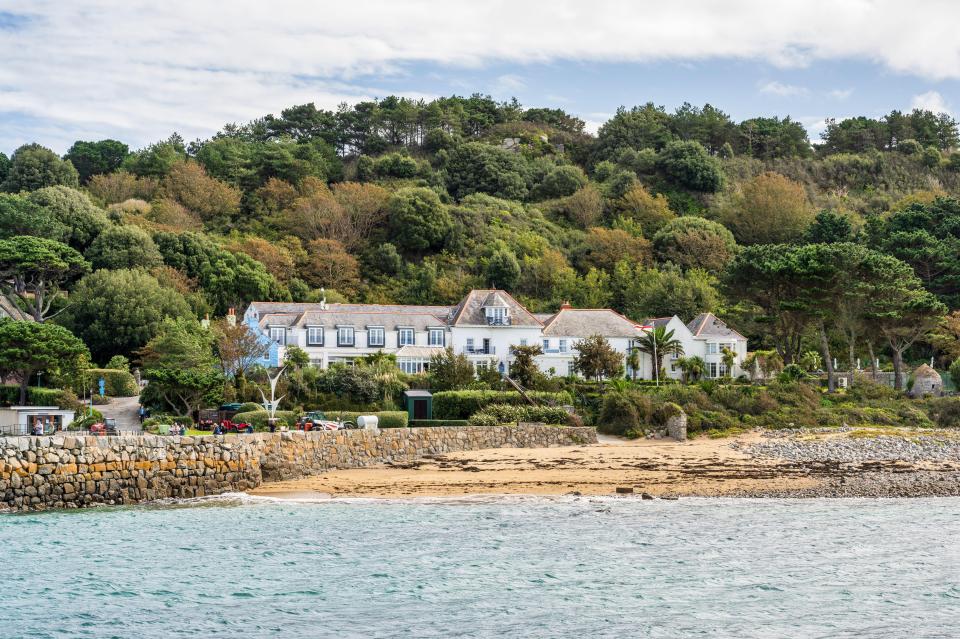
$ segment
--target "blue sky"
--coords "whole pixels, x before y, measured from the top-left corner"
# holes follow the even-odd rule
[[[176,1],[119,0],[0,0],[0,150],[8,153],[22,143],[36,141],[62,153],[74,140],[113,137],[138,147],[178,131],[188,139],[208,137],[226,122],[242,122],[308,100],[323,108],[392,93],[423,98],[479,91],[503,100],[515,96],[525,105],[560,107],[585,119],[593,131],[619,107],[652,101],[672,109],[687,101],[700,105],[708,101],[738,120],[756,115],[789,115],[804,123],[815,140],[826,117],[873,116],[916,106],[952,113],[960,107],[960,42],[952,26],[960,22],[960,5],[943,1],[913,2],[907,12],[902,4],[880,0],[683,1],[557,0],[546,2],[503,1],[358,0],[351,4],[295,0],[235,0],[228,6],[209,0]]]

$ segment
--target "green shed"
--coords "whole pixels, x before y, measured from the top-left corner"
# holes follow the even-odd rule
[[[409,420],[424,420],[433,418],[432,393],[426,390],[406,390],[404,396]]]

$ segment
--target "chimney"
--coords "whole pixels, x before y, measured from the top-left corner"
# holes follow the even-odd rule
[[[573,308],[569,301],[564,301],[560,306],[560,310],[566,310],[571,309]]]
[[[228,325],[232,327],[236,327],[236,321],[235,308],[230,307],[227,314],[226,319]]]

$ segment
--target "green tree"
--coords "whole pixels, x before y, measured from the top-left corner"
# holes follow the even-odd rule
[[[681,357],[676,360],[676,364],[682,373],[683,382],[696,381],[700,379],[706,372],[707,367],[704,359],[698,356],[691,356],[687,357]]]
[[[219,405],[222,401],[224,385],[224,376],[213,353],[214,335],[192,318],[168,318],[161,322],[154,337],[139,351],[144,376],[149,382],[148,387],[154,397],[162,397],[167,408],[176,411],[183,410],[185,414],[192,415],[204,405]]]
[[[808,228],[804,236],[804,241],[808,243],[831,243],[850,242],[854,240],[854,234],[851,222],[848,216],[835,211],[823,210],[818,213],[813,222]]]
[[[466,388],[476,379],[473,365],[464,354],[455,354],[452,348],[448,348],[432,356],[428,377],[430,381],[430,386],[434,391],[455,390]]]
[[[186,149],[182,139],[179,135],[175,134],[166,140],[155,143],[127,155],[122,163],[122,168],[138,176],[145,177],[161,178],[165,176],[173,165],[178,162],[186,159]]]
[[[83,342],[65,328],[52,324],[2,319],[0,323],[0,376],[18,378],[20,385],[19,403],[24,406],[27,401],[27,391],[31,376],[39,372],[48,372],[61,374],[77,369],[85,362],[89,360],[89,352]]]
[[[641,351],[650,355],[659,379],[663,379],[663,357],[668,354],[679,356],[685,355],[682,342],[674,337],[674,329],[667,330],[665,326],[657,326],[646,332],[636,340],[636,347]]]
[[[130,372],[130,362],[128,358],[122,355],[114,355],[107,363],[105,368],[110,369],[122,370]]]
[[[669,181],[686,188],[696,191],[713,193],[721,189],[723,182],[723,173],[719,160],[711,156],[700,143],[693,141],[675,141],[667,144],[659,153],[656,162],[657,167]]]
[[[652,102],[641,106],[636,106],[629,110],[623,107],[619,108],[614,116],[600,127],[594,151],[595,159],[613,159],[623,150],[627,148],[639,150],[646,148],[661,149],[674,138],[670,128],[670,117],[662,107],[657,107]]]
[[[90,245],[85,254],[95,269],[122,269],[139,268],[150,269],[163,263],[163,259],[152,238],[147,232],[137,226],[111,226],[99,235]]]
[[[78,250],[83,251],[109,224],[106,214],[92,203],[87,195],[75,189],[64,186],[53,186],[33,191],[27,197],[32,203],[49,211],[59,222],[71,230],[65,241]]]
[[[427,188],[417,187],[408,187],[398,190],[391,198],[388,205],[391,230],[397,245],[412,252],[421,252],[441,245],[452,227],[451,217],[435,192]]]
[[[521,271],[519,263],[513,253],[505,249],[497,249],[490,257],[487,262],[485,269],[486,278],[487,282],[490,286],[507,290],[512,290],[520,279]]]
[[[685,272],[671,265],[664,265],[660,270],[647,268],[641,265],[634,267],[625,261],[616,264],[610,284],[613,294],[611,301],[615,309],[630,317],[662,317],[676,315],[685,318],[691,318],[702,312],[712,312],[720,307],[721,301],[715,277],[700,269],[690,269]]]
[[[106,139],[95,142],[89,141],[75,141],[63,158],[70,161],[78,171],[80,184],[86,184],[92,176],[100,174],[110,174],[119,168],[129,152],[128,146],[116,140]]]
[[[155,336],[164,318],[193,318],[189,304],[179,292],[161,285],[153,276],[139,270],[99,270],[81,279],[71,293],[71,304],[57,320],[81,337],[90,348],[96,361],[104,361],[116,354],[128,354],[142,347]]]
[[[453,197],[459,200],[468,195],[475,193],[484,193],[505,199],[522,200],[526,197],[528,192],[529,168],[522,156],[493,146],[477,142],[470,142],[461,145],[449,152],[444,168],[447,189]]]
[[[78,186],[78,175],[76,170],[70,162],[62,160],[52,151],[37,144],[28,144],[17,148],[11,157],[11,163],[2,187],[4,191],[11,192],[32,191],[45,187],[60,185],[74,188]]]
[[[52,306],[59,294],[61,285],[89,270],[89,266],[77,251],[57,241],[33,236],[18,236],[0,241],[0,291],[10,304],[23,307],[36,322],[42,322],[56,315],[61,311],[50,313]]]
[[[575,353],[573,360],[573,368],[587,379],[593,379],[600,383],[605,379],[613,379],[623,374],[623,355],[614,349],[602,335],[597,334],[580,340],[572,346]]]
[[[56,218],[49,209],[37,205],[25,197],[19,195],[0,193],[0,237],[9,237],[23,235],[30,235],[63,241],[67,239],[70,233],[70,229]]]
[[[537,189],[537,195],[545,199],[563,197],[572,195],[587,183],[587,177],[581,169],[575,166],[565,165],[556,167],[547,174]]]
[[[536,357],[544,353],[540,345],[520,345],[518,346],[511,346],[511,352],[512,358],[510,365],[509,373],[511,378],[523,387],[528,388],[533,388],[537,386],[538,382],[542,375],[535,360]]]

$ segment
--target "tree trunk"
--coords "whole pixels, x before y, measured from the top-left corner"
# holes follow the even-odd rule
[[[870,358],[870,367],[873,380],[876,381],[878,372],[877,370],[876,359],[874,351],[874,346],[872,340],[868,340],[867,343],[868,350],[868,354]]]
[[[833,363],[831,358],[828,339],[823,321],[821,320],[818,325],[820,340],[821,354],[824,360],[827,373],[828,388],[828,392],[832,393],[836,391],[836,386]]]
[[[31,377],[30,373],[25,373],[21,378],[19,397],[19,404],[22,406],[26,405],[27,401],[27,395],[30,377]]]
[[[893,368],[894,368],[894,388],[897,390],[903,390],[902,367],[903,369],[902,355],[902,351],[897,349],[891,344]]]

